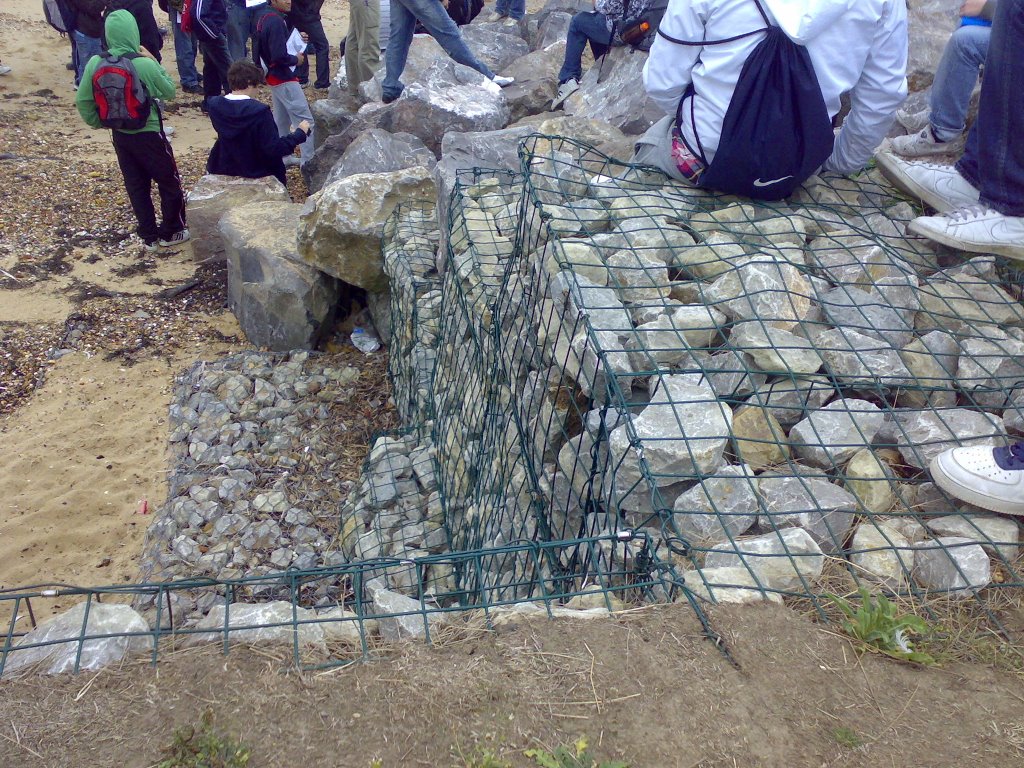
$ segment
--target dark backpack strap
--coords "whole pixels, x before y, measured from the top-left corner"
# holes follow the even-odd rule
[[[753,0],[766,26],[761,28],[727,38],[717,40],[685,41],[671,36],[663,32],[660,24],[657,30],[657,34],[674,44],[693,47],[696,46],[700,47],[712,45],[720,45],[736,41],[765,31],[773,26],[766,14],[759,0]]]

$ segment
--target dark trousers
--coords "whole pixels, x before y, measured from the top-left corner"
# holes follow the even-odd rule
[[[328,88],[330,84],[330,47],[320,19],[312,21],[301,21],[295,23],[295,27],[301,32],[305,32],[310,40],[307,48],[312,47],[316,60],[315,69],[316,73],[315,88]],[[295,73],[301,83],[307,82],[309,74],[308,56],[301,65],[296,66]]]
[[[980,200],[1004,215],[1016,217],[1024,216],[1024,142],[1021,137],[1024,132],[1024,88],[1020,85],[1024,79],[1024,0],[1000,0],[996,7],[982,87],[977,120],[968,136],[965,153],[956,168],[967,181],[980,190]]]
[[[185,200],[180,178],[170,143],[162,132],[147,131],[131,134],[113,130],[112,140],[128,196],[138,224],[137,233],[144,242],[151,243],[159,239],[165,239],[186,227]],[[150,185],[156,183],[161,203],[162,223],[157,226]]]
[[[199,41],[199,47],[203,57],[203,75],[204,105],[211,97],[230,92],[226,73],[232,64],[228,49],[227,37],[223,32],[215,41]]]

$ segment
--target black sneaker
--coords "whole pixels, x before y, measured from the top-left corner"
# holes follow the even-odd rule
[[[190,94],[199,94],[203,93],[203,89],[201,85],[197,84],[193,85],[182,85],[182,92]]]
[[[330,82],[324,84],[318,83],[314,83],[313,87],[316,89],[323,90],[329,89],[330,85]]]

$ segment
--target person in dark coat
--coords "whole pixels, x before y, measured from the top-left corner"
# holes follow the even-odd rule
[[[292,154],[295,148],[306,141],[311,131],[310,122],[302,120],[294,132],[280,137],[271,109],[254,98],[265,81],[262,69],[247,59],[240,59],[232,64],[228,72],[228,81],[232,92],[228,95],[211,98],[208,105],[209,115],[218,136],[207,162],[207,173],[250,178],[274,177],[286,184],[284,156]]]
[[[161,50],[163,41],[154,14],[152,0],[106,0],[107,15],[116,10],[125,10],[132,14],[138,26],[141,46],[151,53],[158,63],[162,61]],[[103,48],[107,47],[105,39]]]
[[[321,10],[324,0],[293,0],[291,9],[286,16],[289,25],[306,34],[316,60],[316,76],[314,87],[318,89],[327,89],[330,85],[330,46],[321,21]],[[301,85],[307,85],[309,74],[309,64],[308,59],[296,67],[296,74]]]

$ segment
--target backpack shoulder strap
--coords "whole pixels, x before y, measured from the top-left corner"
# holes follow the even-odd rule
[[[765,24],[764,27],[726,38],[716,40],[686,41],[670,36],[662,30],[660,24],[657,30],[657,34],[672,43],[685,46],[698,47],[727,44],[765,31],[774,26],[769,20],[759,0],[753,0]]]

